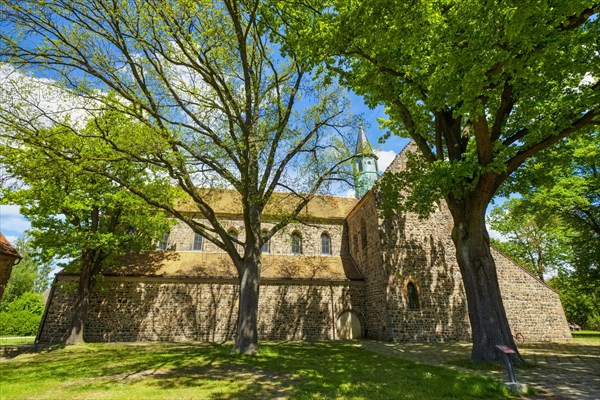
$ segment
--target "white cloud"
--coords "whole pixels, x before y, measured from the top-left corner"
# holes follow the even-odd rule
[[[3,217],[20,217],[19,206],[15,205],[1,205],[0,203],[0,215]]]
[[[21,125],[37,128],[54,124],[68,117],[73,125],[82,127],[99,105],[95,101],[78,96],[62,88],[58,82],[47,78],[41,78],[25,75],[8,64],[0,64],[0,117],[8,121],[17,119]]]
[[[375,153],[377,155],[378,159],[377,163],[378,165],[379,172],[385,172],[385,171],[395,158],[397,154],[394,151],[390,150],[386,151],[380,150],[376,150]]]
[[[491,238],[502,241],[507,241],[507,238],[501,233],[495,230],[488,226],[487,229],[488,229],[488,233],[490,237]]]
[[[14,247],[16,244],[16,240],[17,242],[18,237],[13,235],[8,235],[4,237],[8,240],[9,244],[10,242]]]
[[[19,207],[12,205],[0,205],[0,230],[7,238],[12,237],[16,238],[22,236],[25,230],[29,229],[31,226],[29,222],[19,213]],[[13,241],[9,239],[12,243]]]
[[[342,197],[353,198],[355,197],[355,192],[354,188],[350,188],[340,194],[338,195]]]

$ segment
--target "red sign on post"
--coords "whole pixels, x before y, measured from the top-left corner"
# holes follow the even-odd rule
[[[509,347],[505,345],[496,345],[497,348],[501,351],[506,354],[515,354],[515,351]]]

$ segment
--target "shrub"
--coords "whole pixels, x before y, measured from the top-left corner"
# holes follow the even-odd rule
[[[44,308],[43,298],[40,294],[31,292],[26,292],[16,299],[6,305],[6,311],[0,312],[0,335],[29,336],[36,335],[41,320]]]

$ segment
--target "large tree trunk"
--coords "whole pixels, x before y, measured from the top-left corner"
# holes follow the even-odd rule
[[[260,209],[255,205],[249,205],[245,217],[246,238],[244,256],[241,264],[238,268],[240,286],[239,307],[238,312],[236,341],[234,347],[234,351],[243,354],[248,354],[253,355],[258,353],[258,334],[257,330],[259,293],[261,266],[261,255],[262,255],[260,243],[261,227],[261,222]]]
[[[244,270],[240,278],[240,287],[239,306],[237,324],[237,335],[234,350],[242,354],[257,354],[258,350],[258,335],[257,330],[260,275],[260,256],[250,255],[244,258]]]
[[[515,345],[503,304],[495,264],[491,254],[488,234],[485,224],[485,209],[469,210],[469,206],[463,202],[460,206],[455,205],[450,207],[454,218],[454,227],[452,233],[452,238],[456,248],[457,260],[462,276],[468,304],[468,309],[472,332],[472,338],[473,344],[471,358],[473,362],[487,362],[496,361],[503,362],[503,356],[495,345],[506,345],[516,350],[516,356],[518,360],[522,360]]]
[[[93,281],[93,276],[98,272],[100,263],[97,250],[84,250],[82,254],[81,267],[81,273],[79,279],[75,304],[73,308],[73,316],[65,340],[65,344],[73,344],[84,343],[84,325],[89,304]]]

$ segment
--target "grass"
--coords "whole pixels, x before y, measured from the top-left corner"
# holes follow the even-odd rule
[[[35,339],[35,336],[30,336],[12,337],[0,336],[0,346],[5,345],[29,344],[33,343]]]
[[[600,331],[583,330],[581,331],[573,331],[571,332],[574,339],[578,339],[588,341],[600,341]]]
[[[0,363],[0,399],[34,398],[39,399],[129,399],[135,398],[192,399],[262,399],[281,398],[304,399],[491,399],[511,397],[498,381],[487,377],[413,362],[369,352],[352,343],[340,342],[287,342],[262,344],[260,355],[251,357],[232,354],[230,344],[221,345],[202,343],[184,344],[162,343],[106,344],[85,344],[32,354],[23,354],[14,359]]]

